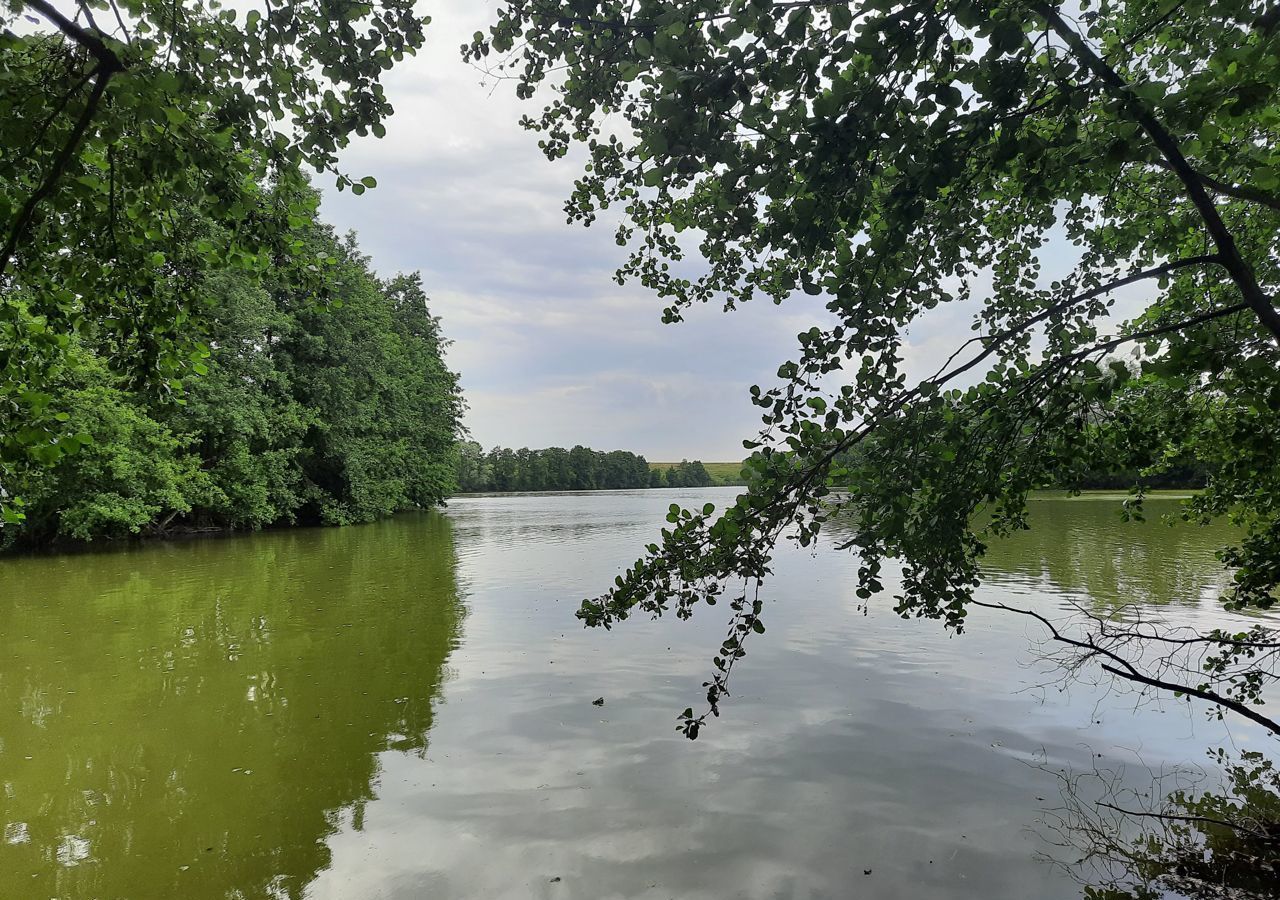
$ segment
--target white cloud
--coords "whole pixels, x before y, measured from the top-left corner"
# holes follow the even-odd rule
[[[461,61],[458,47],[492,19],[494,2],[448,0],[423,7],[432,17],[426,49],[391,72],[386,90],[396,109],[383,140],[358,140],[343,156],[350,175],[375,175],[380,187],[358,198],[325,187],[325,216],[341,230],[353,227],[381,273],[418,269],[453,345],[449,360],[461,373],[470,406],[467,423],[481,443],[512,446],[585,443],[602,449],[625,448],[659,458],[741,459],[741,440],[756,434],[760,420],[746,393],[751,383],[771,384],[778,365],[796,353],[796,334],[831,318],[814,297],[798,297],[779,308],[763,301],[726,316],[714,308],[695,309],[677,326],[661,325],[662,300],[636,285],[618,286],[611,277],[626,253],[613,242],[613,224],[604,220],[589,229],[566,222],[562,206],[580,166],[572,159],[548,163],[537,147],[537,137],[518,126],[520,116],[540,111],[543,101],[517,102],[511,83],[483,84],[481,73]],[[971,307],[937,310],[913,328],[903,354],[912,375],[929,375],[970,332]],[[1049,275],[1060,275],[1070,254],[1049,247]]]
[[[756,432],[759,419],[746,391],[752,383],[768,383],[780,362],[793,355],[796,334],[810,326],[821,305],[775,307],[764,302],[727,316],[712,308],[694,310],[682,326],[663,326],[660,320],[662,301],[638,286],[619,287],[611,277],[626,253],[613,240],[613,224],[603,221],[589,229],[566,222],[562,207],[578,170],[572,159],[550,164],[537,148],[537,137],[519,128],[519,118],[540,108],[540,101],[518,102],[509,83],[483,85],[481,74],[461,61],[457,47],[490,20],[494,4],[453,0],[424,7],[432,16],[426,49],[391,72],[386,90],[396,109],[383,140],[358,140],[343,156],[350,174],[376,176],[380,187],[358,198],[325,186],[324,216],[341,230],[353,228],[381,273],[419,269],[452,345],[449,362],[460,371],[470,407],[467,423],[482,444],[516,446],[584,443],[604,449],[627,448],[657,459],[741,459],[741,441]]]

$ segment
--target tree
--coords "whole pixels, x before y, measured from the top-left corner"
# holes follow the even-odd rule
[[[854,522],[845,547],[860,554],[858,597],[880,595],[884,560],[897,559],[903,572],[895,609],[962,629],[988,540],[1024,527],[1027,492],[1093,470],[1156,473],[1188,460],[1211,474],[1183,514],[1192,521],[1230,514],[1244,536],[1221,553],[1235,580],[1223,600],[1234,609],[1270,608],[1280,582],[1280,313],[1275,304],[1280,282],[1280,15],[1260,2],[1084,2],[1077,18],[1042,0],[783,2],[775,0],[512,0],[463,53],[515,78],[520,97],[546,84],[553,96],[541,112],[526,119],[552,160],[583,144],[588,162],[565,208],[570,219],[591,223],[608,206],[624,208],[617,241],[633,248],[618,277],[637,279],[668,301],[668,322],[696,303],[821,296],[835,323],[799,334],[798,358],[779,367],[777,385],[751,388],[765,424],[748,465],[750,487],[717,519],[712,508],[672,511],[670,529],[607,595],[582,604],[584,622],[608,627],[637,613],[690,615],[700,603],[727,598],[733,614],[708,692],[708,712],[685,711],[680,727],[693,738],[716,709],[748,636],[765,628],[755,586],[768,575],[772,549],[786,534],[809,546],[834,514]],[[1150,689],[1179,691],[1280,735],[1280,724],[1257,708],[1280,655],[1280,635],[1270,626],[1197,635],[1191,660],[1165,632],[1106,634],[1096,620],[1073,628],[1041,621],[1073,658]],[[908,370],[906,334],[943,305],[971,313],[974,333],[930,376]],[[1140,290],[1145,308],[1121,322],[1116,292]],[[1050,265],[1067,243],[1073,248],[1066,272]],[[835,463],[865,442],[854,471]],[[681,262],[694,250],[705,263],[697,272]],[[1140,490],[1125,511],[1141,515]]]
[[[442,335],[440,320],[429,312],[430,302],[423,287],[420,273],[401,274],[380,285],[384,303],[390,303],[392,330],[389,345],[391,395],[385,395],[382,412],[403,447],[399,461],[407,487],[407,496],[414,506],[425,508],[439,503],[456,488],[454,452],[464,406],[458,375],[445,366],[444,353],[450,342]]]
[[[457,453],[457,481],[458,489],[463,492],[477,492],[489,490],[492,479],[492,472],[482,446],[474,441],[463,441],[458,444]]]
[[[210,477],[200,469],[198,457],[189,451],[189,440],[176,434],[152,417],[138,399],[121,389],[119,378],[108,371],[101,360],[75,347],[68,355],[68,365],[55,386],[62,399],[59,404],[66,428],[80,446],[77,452],[62,456],[54,465],[37,470],[36,478],[24,487],[33,526],[24,537],[30,540],[117,538],[136,535],[158,523],[188,512],[209,493]]]
[[[683,487],[704,487],[714,485],[715,481],[706,470],[701,461],[693,461],[683,460],[676,465],[668,467],[659,479],[659,483],[651,486]]]
[[[354,180],[336,169],[337,154],[353,134],[380,134],[391,108],[379,82],[384,71],[421,45],[423,21],[408,0],[380,0],[376,3],[310,0],[247,10],[149,0],[11,0],[0,8],[0,183],[0,511],[10,522],[21,518],[10,485],[23,466],[48,464],[77,445],[59,421],[48,416],[50,389],[76,334],[88,324],[108,338],[112,366],[132,379],[179,391],[181,378],[204,366],[202,274],[233,268],[266,270],[297,249],[289,237],[290,227],[313,216],[315,203],[306,193],[263,193],[268,181],[299,183],[306,165],[360,194],[374,179]],[[222,228],[192,241],[186,225],[210,220]]]
[[[209,490],[182,524],[199,528],[258,529],[275,523],[296,521],[303,502],[304,483],[301,466],[304,435],[317,421],[317,413],[294,397],[292,386],[273,353],[277,336],[291,328],[292,318],[277,306],[272,295],[255,275],[237,270],[208,278],[208,339],[212,349],[205,373],[185,382],[181,404],[158,402],[153,412],[176,433],[193,437],[192,450],[210,481]],[[74,492],[63,486],[64,497]]]
[[[299,457],[303,483],[300,516],[329,524],[370,521],[403,508],[436,504],[455,489],[456,460],[453,448],[462,408],[456,375],[446,369],[440,355],[445,345],[417,276],[399,276],[386,283],[379,282],[351,235],[340,241],[327,226],[309,226],[303,236],[308,255],[330,257],[328,297],[317,297],[311,284],[278,275],[271,287],[278,307],[288,315],[287,327],[271,339],[271,354],[294,399],[310,413]]]
[[[187,381],[179,398],[109,371],[110,338],[90,327],[69,341],[58,367],[47,412],[83,449],[22,471],[13,486],[26,499],[24,528],[6,530],[4,543],[41,543],[55,539],[92,540],[171,530],[251,529],[299,521],[333,523],[368,521],[402,509],[435,505],[453,490],[459,455],[454,446],[463,405],[456,376],[443,363],[444,341],[417,274],[379,281],[351,237],[340,242],[329,228],[303,222],[291,234],[312,258],[332,257],[323,280],[299,266],[282,265],[267,273],[232,268],[201,274],[210,350],[197,375]],[[206,221],[196,234],[216,233],[217,224]]]
[[[700,460],[695,460],[687,463],[682,463],[682,466],[685,470],[685,480],[688,485],[702,487],[714,485],[714,480],[707,471]]]
[[[568,450],[558,447],[553,447],[542,451],[547,461],[548,475],[548,490],[561,491],[570,489],[572,484],[572,469]]]
[[[505,492],[517,490],[518,470],[515,452],[508,448],[499,447],[490,452],[489,463],[492,474],[492,490]]]
[[[580,445],[576,445],[569,452],[569,461],[572,477],[570,489],[577,490],[595,490],[598,486],[597,481],[598,461],[596,452]]]
[[[601,463],[600,487],[612,489],[626,489],[648,487],[648,465],[644,457],[625,451],[606,452]]]

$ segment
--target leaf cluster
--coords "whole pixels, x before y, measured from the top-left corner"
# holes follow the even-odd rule
[[[208,311],[208,348],[176,397],[122,377],[108,366],[110,337],[88,330],[71,339],[52,378],[47,411],[79,452],[64,452],[15,469],[14,493],[22,497],[22,525],[5,528],[6,543],[40,544],[61,540],[83,541],[186,530],[254,529],[299,521],[329,524],[369,521],[402,509],[435,505],[453,491],[462,400],[457,378],[442,359],[447,344],[416,274],[379,280],[352,238],[340,239],[326,226],[305,223],[290,233],[302,246],[296,261],[263,273],[234,268],[202,273],[202,303]],[[330,260],[318,276],[308,259]]]
[[[167,391],[199,367],[204,354],[205,274],[232,269],[261,273],[297,250],[296,227],[313,219],[315,203],[302,186],[305,167],[330,173],[342,187],[361,193],[373,179],[354,180],[337,169],[337,154],[354,135],[381,134],[391,109],[380,79],[393,64],[422,45],[424,21],[407,0],[306,0],[245,10],[210,0],[176,3],[147,0],[5,0],[0,9],[0,264],[0,485],[8,485],[7,467],[52,458],[67,448],[65,431],[44,413],[58,358],[84,329],[93,330],[98,353],[127,378]],[[263,187],[273,182],[300,188],[267,196]],[[11,491],[0,495],[0,508],[12,511],[15,500]]]

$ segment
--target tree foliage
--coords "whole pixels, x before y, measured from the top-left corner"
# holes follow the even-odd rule
[[[268,181],[299,184],[304,166],[329,173],[341,187],[362,193],[374,180],[355,180],[337,170],[337,154],[353,135],[379,134],[391,109],[379,81],[386,70],[422,44],[424,23],[408,0],[309,0],[251,8],[225,7],[216,0],[176,3],[141,0],[8,0],[0,5],[0,265],[0,513],[17,518],[10,482],[23,464],[52,461],[77,444],[51,411],[49,388],[84,327],[93,326],[98,354],[131,379],[168,387],[203,364],[204,276],[232,269],[263,271],[297,248],[293,228],[312,219],[315,203],[306,191],[264,193]],[[220,226],[194,239],[190,227]]]
[[[657,486],[674,487],[702,487],[714,485],[715,481],[700,460],[689,461],[685,460],[661,471]]]
[[[465,442],[458,447],[457,482],[460,490],[471,492],[558,491],[644,488],[650,486],[650,468],[644,457],[625,451],[598,451],[578,445],[568,450],[558,447],[537,450],[496,447],[486,453],[478,442]]]
[[[78,347],[72,354],[64,376],[57,383],[59,398],[56,404],[65,416],[69,431],[83,444],[76,453],[68,454],[24,491],[36,537],[47,526],[61,538],[85,541],[98,537],[121,537],[133,534],[169,515],[189,513],[210,486],[209,477],[201,470],[199,456],[188,452],[190,440],[177,435],[150,414],[142,400],[120,389],[118,382],[100,359]]]
[[[454,489],[455,448],[463,405],[457,379],[442,360],[446,342],[416,274],[378,280],[352,238],[340,239],[326,226],[302,224],[292,234],[307,249],[302,258],[330,257],[320,282],[305,267],[283,266],[265,273],[232,268],[203,275],[210,353],[177,397],[139,385],[108,368],[109,338],[91,328],[73,338],[51,387],[49,411],[79,450],[21,470],[14,489],[24,498],[26,521],[21,529],[6,528],[7,543],[115,538],[180,529],[254,529],[290,521],[332,524],[369,521],[402,509],[437,504]]]
[[[699,604],[729,598],[733,617],[707,694],[713,712],[748,635],[764,629],[756,585],[769,574],[772,548],[788,534],[809,546],[833,514],[855,523],[846,547],[859,553],[858,596],[879,595],[886,559],[902,567],[896,610],[963,627],[988,540],[1024,526],[1027,492],[1089,471],[1159,473],[1176,461],[1211,473],[1184,513],[1193,519],[1230,514],[1244,536],[1221,554],[1235,579],[1223,599],[1234,608],[1269,608],[1280,582],[1280,316],[1275,299],[1280,286],[1280,14],[1257,0],[1087,0],[1071,11],[1040,0],[865,0],[855,3],[752,0],[509,0],[463,53],[516,82],[521,97],[546,84],[551,102],[525,121],[554,160],[580,145],[589,160],[565,208],[570,219],[591,223],[608,207],[622,207],[618,241],[632,249],[618,276],[637,279],[666,300],[671,322],[695,303],[820,296],[835,324],[800,333],[797,358],[778,368],[778,383],[750,390],[765,422],[750,462],[751,487],[728,510],[673,510],[670,527],[606,596],[583,603],[582,619],[606,627],[640,612],[689,616]],[[1256,660],[1225,636],[1205,640],[1233,664],[1192,674],[1190,684],[1103,659],[1120,676],[1252,710],[1259,696],[1250,687],[1275,660],[1275,630],[1267,630]],[[973,335],[924,377],[906,363],[909,331],[941,314],[971,316]],[[874,434],[851,471],[835,462]],[[707,718],[688,710],[681,727],[693,738]],[[1086,637],[1077,649],[1087,661],[1101,657]]]

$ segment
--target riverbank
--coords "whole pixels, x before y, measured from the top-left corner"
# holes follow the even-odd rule
[[[25,555],[71,553],[105,550],[155,541],[181,541],[283,531],[342,527],[316,521],[275,523],[256,528],[176,526],[162,531],[151,530],[119,537],[100,537],[89,542],[67,538],[35,543],[23,543],[20,538],[5,546],[0,546],[0,559]],[[745,482],[718,481],[714,484],[697,487],[605,488],[580,490],[502,491],[461,491],[446,498],[438,507],[407,507],[371,521],[347,524],[371,524],[408,513],[426,512],[433,509],[446,509],[452,500],[491,497],[521,497],[589,495],[642,491],[684,493],[706,488],[745,487]],[[1050,500],[1068,502],[1122,501],[1131,497],[1127,492],[1108,489],[1090,489],[1075,493],[1064,490],[1042,490],[1033,492],[1030,499],[1034,502]],[[1193,496],[1193,490],[1162,489],[1146,491],[1147,500],[1184,500]],[[705,463],[705,468],[714,476],[721,476],[734,463]],[[664,463],[650,463],[655,467],[668,465]]]

